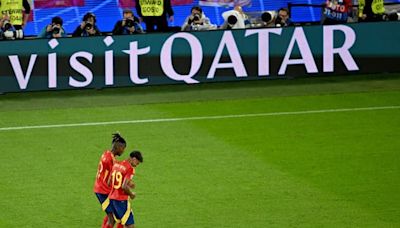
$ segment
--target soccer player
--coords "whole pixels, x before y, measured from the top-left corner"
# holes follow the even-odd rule
[[[118,133],[114,133],[112,139],[112,149],[104,152],[101,156],[96,177],[94,188],[94,192],[98,199],[102,207],[102,209],[107,214],[103,220],[102,228],[112,228],[115,222],[113,217],[112,210],[108,196],[111,191],[111,186],[108,185],[111,175],[111,171],[113,166],[115,162],[115,156],[120,156],[124,151],[126,147],[126,140]]]
[[[126,228],[134,228],[134,216],[131,207],[129,199],[135,199],[136,194],[129,189],[136,187],[132,179],[135,174],[135,169],[139,164],[143,162],[143,158],[141,152],[137,151],[133,151],[127,159],[123,161],[115,163],[112,170],[112,178],[111,183],[112,189],[109,197],[113,212],[115,220]]]

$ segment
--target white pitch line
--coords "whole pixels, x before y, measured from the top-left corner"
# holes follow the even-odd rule
[[[361,111],[381,110],[396,109],[400,109],[400,106],[380,106],[376,107],[371,107],[349,108],[332,109],[312,110],[301,111],[281,112],[262,113],[229,115],[209,116],[186,117],[174,118],[147,119],[139,120],[114,121],[104,122],[96,122],[78,123],[66,124],[44,125],[23,126],[13,127],[6,127],[0,128],[0,131],[9,131],[16,130],[33,129],[56,128],[72,127],[89,126],[111,125],[124,124],[152,123],[161,122],[172,122],[194,120],[209,120],[222,119],[235,118],[258,117],[274,116],[293,115],[313,114],[324,113],[346,112]]]

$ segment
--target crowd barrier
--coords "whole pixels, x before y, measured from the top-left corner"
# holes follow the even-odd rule
[[[108,36],[102,37],[25,40],[0,42],[0,93],[49,90],[157,85],[164,84],[192,84],[225,81],[256,80],[263,80],[289,77],[378,73],[383,72],[400,72],[400,22],[386,22],[323,26],[318,25],[300,27],[213,31],[186,33],[145,34],[126,36]]]

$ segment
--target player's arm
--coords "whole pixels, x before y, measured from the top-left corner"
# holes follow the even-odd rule
[[[127,178],[126,177],[122,186],[123,191],[128,195],[129,195],[131,199],[134,199],[135,197],[135,193],[130,190],[131,187],[129,186],[133,186],[134,188],[134,183],[129,179]]]

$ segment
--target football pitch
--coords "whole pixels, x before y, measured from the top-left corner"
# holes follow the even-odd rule
[[[136,199],[132,201],[136,227],[174,228],[187,227],[244,227],[400,227],[400,75],[355,76],[330,77],[209,84],[190,86],[184,85],[53,92],[42,92],[0,95],[0,197],[0,227],[100,227],[104,215],[93,192],[93,185],[100,156],[111,145],[111,134],[118,130],[127,141],[127,150],[118,160],[125,159],[134,148],[143,152],[144,162],[136,170]]]

